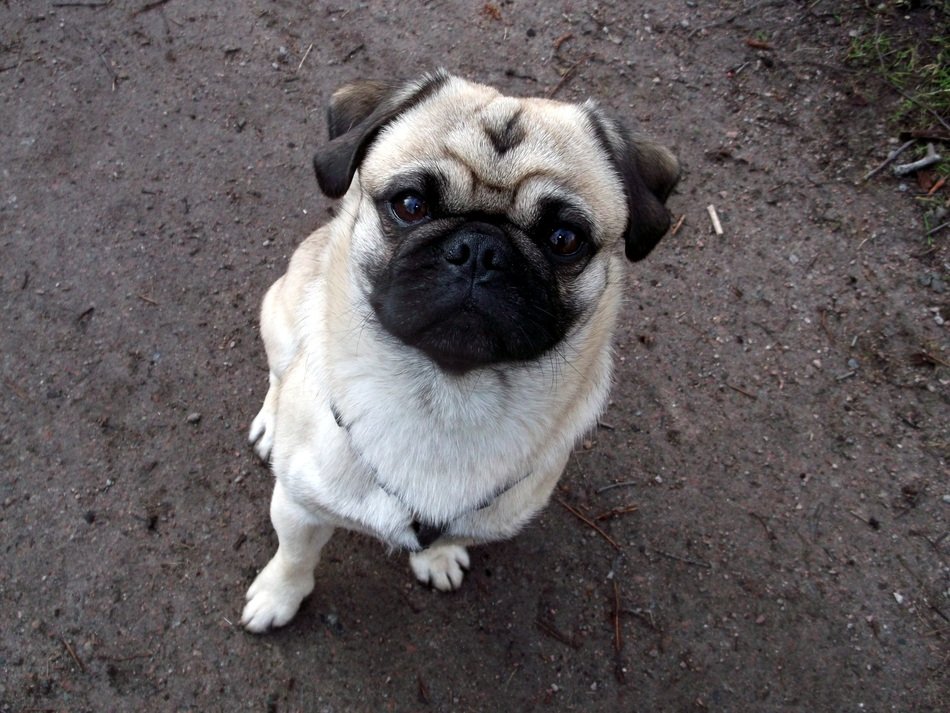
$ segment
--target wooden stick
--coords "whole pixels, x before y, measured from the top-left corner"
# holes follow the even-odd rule
[[[714,231],[717,236],[723,236],[723,231],[719,217],[713,204],[707,205],[707,211],[710,217]]]
[[[313,43],[310,43],[300,62],[296,70],[298,73],[309,55],[313,47]]]
[[[622,551],[620,545],[605,532],[605,531],[583,514],[560,498],[556,500],[567,510],[576,517],[593,529],[618,551]]]
[[[600,521],[610,519],[617,516],[638,511],[638,505],[631,504],[629,505],[613,508],[595,517],[593,521]]]
[[[70,656],[76,663],[84,674],[86,671],[85,665],[83,663],[78,657],[73,649],[69,643],[65,638],[61,637],[61,640]]]
[[[890,164],[904,151],[915,143],[917,139],[910,139],[896,149],[890,152],[885,160],[879,165],[864,176],[862,181],[867,181]]]
[[[672,560],[695,566],[698,566],[707,569],[712,569],[712,565],[710,563],[681,557],[655,548],[653,551],[662,556]]]
[[[622,650],[622,632],[620,624],[620,603],[619,586],[616,580],[613,581],[614,605],[613,611],[614,633],[614,644],[615,652],[619,655]]]
[[[684,222],[686,217],[685,212],[678,220],[674,225],[671,231],[671,236],[675,236],[680,229]]]
[[[597,490],[596,493],[599,494],[615,488],[634,486],[640,485],[639,481],[624,481],[610,484],[603,487]]]

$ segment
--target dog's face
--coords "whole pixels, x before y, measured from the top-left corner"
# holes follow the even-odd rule
[[[631,141],[591,103],[576,105],[545,100],[509,98],[492,89],[440,73],[403,85],[364,82],[346,86],[334,95],[329,112],[331,143],[314,158],[317,175],[324,192],[335,198],[347,192],[358,168],[358,200],[350,258],[360,272],[368,300],[382,328],[402,342],[421,351],[446,371],[463,372],[482,366],[508,362],[532,362],[558,345],[577,323],[592,314],[609,281],[611,260],[615,262],[621,240],[631,261],[645,257],[667,229],[670,217],[662,204],[678,178],[678,163],[666,149],[641,141]]]

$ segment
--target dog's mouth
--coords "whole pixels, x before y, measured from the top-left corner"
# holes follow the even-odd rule
[[[449,373],[464,373],[476,368],[506,362],[528,361],[535,359],[556,345],[563,333],[551,311],[524,299],[515,285],[495,285],[491,287],[472,285],[467,288],[442,289],[424,301],[416,289],[391,289],[382,294],[374,294],[373,306],[382,327],[402,342],[421,351],[441,368]]]
[[[498,230],[476,226],[450,235],[433,249],[416,252],[394,261],[375,284],[369,300],[382,327],[402,342],[421,351],[441,368],[449,373],[464,373],[476,368],[506,362],[532,361],[553,348],[564,336],[572,319],[562,306],[552,281],[537,274]]]

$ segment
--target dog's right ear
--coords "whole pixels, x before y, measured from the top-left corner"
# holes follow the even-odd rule
[[[399,88],[399,83],[373,80],[360,80],[338,88],[331,96],[326,114],[329,139],[333,140],[351,130],[370,116],[376,108],[382,104],[384,100]]]
[[[400,114],[438,91],[451,77],[443,71],[426,75],[419,81],[397,83],[392,82],[365,80],[343,86],[332,95],[327,111],[327,122],[330,141],[315,154],[313,163],[318,183],[324,194],[332,198],[339,198],[346,193],[356,171],[373,141],[384,126]]]

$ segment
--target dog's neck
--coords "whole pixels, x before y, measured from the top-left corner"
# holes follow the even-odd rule
[[[350,447],[370,473],[376,486],[390,497],[398,501],[412,516],[411,526],[416,535],[420,549],[428,547],[445,533],[452,521],[460,517],[486,509],[508,491],[530,476],[530,472],[524,474],[503,485],[474,507],[464,506],[454,515],[439,522],[430,522],[418,513],[408,497],[389,485],[374,464],[367,459],[352,437],[350,425],[335,403],[330,401],[330,410],[337,425],[345,433]]]

